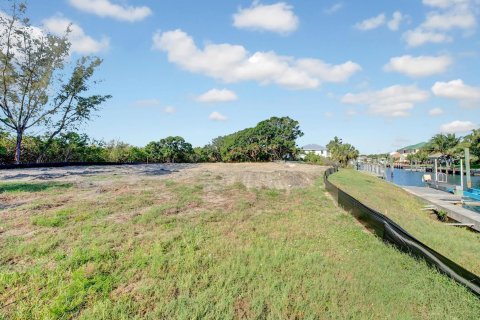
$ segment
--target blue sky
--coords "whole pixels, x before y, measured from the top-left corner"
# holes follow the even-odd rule
[[[305,136],[299,140],[299,145],[311,143],[325,144],[335,135],[353,144],[364,153],[387,152],[405,145],[420,142],[439,132],[464,133],[480,124],[480,41],[477,28],[480,5],[478,0],[455,0],[349,1],[311,0],[278,2],[272,1],[100,0],[51,0],[29,2],[29,13],[33,23],[54,33],[59,32],[70,22],[74,24],[72,29],[73,57],[83,54],[93,54],[105,59],[96,77],[103,82],[93,91],[113,95],[112,99],[105,103],[98,117],[83,129],[89,135],[107,140],[118,139],[138,146],[171,135],[181,135],[195,146],[205,145],[213,138],[251,126],[271,116],[289,116],[299,121]]]

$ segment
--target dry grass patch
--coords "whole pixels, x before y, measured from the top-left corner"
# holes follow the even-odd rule
[[[145,175],[95,179],[83,176],[57,194],[42,189],[31,193],[22,191],[17,195],[53,201],[54,206],[46,207],[23,204],[18,207],[2,210],[1,215],[8,218],[3,227],[9,228],[26,222],[34,233],[30,236],[0,233],[0,318],[17,319],[47,318],[56,319],[110,319],[273,318],[383,318],[403,316],[407,318],[449,318],[476,319],[480,311],[478,299],[459,285],[420,262],[385,245],[371,234],[366,234],[349,214],[337,208],[326,194],[321,179],[313,180],[322,174],[321,168],[311,166],[290,168],[280,164],[269,164],[265,167],[246,164],[244,168],[250,172],[262,169],[295,172],[308,175],[302,188],[249,188],[238,177],[241,166],[233,165],[231,177],[227,165],[188,167],[176,173],[155,176]]]

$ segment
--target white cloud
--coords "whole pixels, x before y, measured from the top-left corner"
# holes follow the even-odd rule
[[[441,132],[446,133],[465,133],[477,128],[479,127],[471,121],[465,121],[455,120],[457,121],[452,121],[452,122],[441,125],[440,130]]]
[[[328,64],[320,60],[316,59],[299,59],[296,64],[297,68],[322,81],[326,81],[334,83],[347,81],[350,77],[362,69],[361,66],[351,61],[349,61],[339,65],[334,65]]]
[[[426,101],[429,97],[429,93],[419,89],[413,85],[408,86],[394,85],[395,86],[388,87],[379,91],[367,92],[356,94],[348,93],[341,99],[341,103],[363,105],[367,105],[370,114],[390,117],[404,117],[410,115],[410,110],[414,108],[415,103]]]
[[[343,8],[344,7],[344,3],[342,2],[339,2],[335,3],[328,8],[324,10],[324,13],[329,14],[333,14],[337,12]]]
[[[435,8],[435,10],[428,12],[425,21],[416,28],[405,33],[404,38],[409,46],[413,47],[429,43],[443,43],[453,41],[452,32],[456,29],[464,30],[464,35],[471,35],[475,30],[477,23],[476,16],[478,0],[423,0],[423,4]]]
[[[197,97],[196,99],[198,102],[207,103],[211,103],[228,102],[233,101],[238,99],[238,97],[235,92],[225,89],[212,89]]]
[[[471,1],[469,0],[422,0],[423,4],[433,7],[443,8],[447,8],[452,6],[468,4]]]
[[[389,29],[393,31],[397,31],[399,29],[400,25],[405,18],[401,12],[399,11],[395,11],[392,16],[392,18],[388,23],[387,25]]]
[[[330,118],[334,116],[334,113],[332,112],[328,111],[324,113],[324,115],[326,118]]]
[[[209,116],[209,119],[213,121],[224,121],[228,120],[228,118],[220,113],[215,111],[216,112],[212,112]]]
[[[138,100],[133,103],[133,106],[136,107],[155,107],[160,105],[160,101],[156,99],[145,99],[143,100]]]
[[[446,71],[448,67],[453,63],[452,59],[448,56],[421,56],[415,57],[408,55],[398,57],[394,57],[390,59],[389,63],[384,66],[384,71],[396,72],[404,74],[411,77],[424,77],[442,73]]]
[[[456,100],[460,102],[462,106],[467,107],[473,107],[478,106],[478,103],[480,103],[480,87],[475,87],[467,85],[461,79],[458,79],[447,82],[436,82],[432,88],[432,92],[437,96],[450,99]]]
[[[153,37],[153,47],[158,50],[167,52],[169,61],[188,71],[203,74],[230,83],[244,81],[256,81],[263,85],[274,83],[292,89],[310,89],[319,87],[322,82],[335,82],[344,81],[360,70],[360,66],[350,61],[339,65],[330,65],[318,59],[296,59],[292,57],[281,56],[272,51],[249,53],[242,45],[220,44],[208,44],[202,49],[197,47],[192,38],[182,30],[162,32],[156,32]]]
[[[379,27],[385,24],[386,22],[386,17],[384,13],[381,13],[380,15],[365,20],[361,22],[356,24],[355,27],[356,28],[363,31],[371,30]]]
[[[100,40],[97,40],[85,34],[84,30],[77,24],[73,23],[68,19],[60,16],[56,16],[43,20],[43,25],[44,29],[58,36],[63,36],[68,28],[70,28],[70,32],[68,35],[68,39],[71,43],[71,52],[86,54],[97,53],[108,50],[110,42],[108,38],[104,37]]]
[[[168,114],[173,114],[177,112],[175,111],[177,111],[175,107],[171,106],[166,106],[168,107],[165,107],[163,111]]]
[[[18,46],[23,48],[19,50],[16,46],[10,48],[14,55],[13,59],[17,61],[20,60],[24,61],[27,58],[24,52],[25,48],[23,45],[22,38],[21,36],[22,32],[26,32],[32,36],[32,40],[38,40],[45,36],[45,30],[34,26],[25,26],[20,20],[15,20],[13,23],[13,29],[16,31],[22,31],[20,32],[15,32],[11,35],[12,41],[17,42]],[[4,23],[0,24],[0,33],[2,36],[6,35],[7,26],[12,22],[12,16],[0,10],[0,18]],[[1,46],[0,51],[4,54],[6,54],[6,50],[5,46]],[[35,45],[32,46],[36,47]]]
[[[283,2],[281,2],[269,5],[264,5],[256,1],[254,1],[251,7],[243,9],[239,9],[239,11],[233,15],[233,25],[238,28],[242,28],[256,30],[262,30],[280,33],[287,33],[297,30],[300,21],[293,11],[293,7]]]
[[[443,114],[444,112],[445,111],[441,108],[433,108],[429,110],[428,114],[431,116],[438,116]]]
[[[476,20],[475,16],[471,11],[462,9],[458,11],[451,11],[443,13],[433,12],[428,14],[426,20],[420,27],[427,30],[441,30],[445,31],[457,28],[462,29],[473,29],[476,25]]]
[[[420,28],[416,28],[416,29],[405,32],[403,36],[408,46],[413,47],[419,46],[428,43],[447,43],[453,41],[452,37],[444,33],[429,31],[424,30]]]
[[[142,20],[152,14],[152,12],[150,8],[146,6],[141,6],[137,7],[112,3],[110,0],[69,0],[70,4],[76,8],[83,11],[95,14],[101,17],[108,17],[124,21],[133,22]]]

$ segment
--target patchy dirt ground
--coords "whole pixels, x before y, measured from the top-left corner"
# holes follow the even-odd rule
[[[179,319],[200,318],[219,319],[262,318],[300,319],[312,314],[322,318],[388,318],[400,314],[413,319],[428,319],[432,314],[442,318],[477,319],[480,312],[478,299],[426,266],[382,243],[373,235],[365,234],[350,214],[336,207],[326,195],[324,185],[313,181],[324,172],[323,167],[289,163],[189,164],[11,170],[0,171],[0,319]]]
[[[250,206],[256,204],[256,193],[251,190],[265,188],[282,190],[288,193],[293,189],[310,186],[323,173],[324,168],[311,165],[291,163],[250,163],[232,164],[216,163],[214,164],[164,164],[47,168],[8,170],[0,171],[0,237],[14,235],[32,235],[39,229],[31,223],[32,217],[67,212],[73,210],[86,213],[94,210],[104,212],[109,220],[121,223],[128,222],[150,211],[152,207],[160,207],[164,215],[190,215],[207,210],[216,210],[231,209],[239,205]],[[249,190],[240,194],[238,190]]]
[[[286,189],[309,186],[319,176],[324,172],[322,167],[304,164],[290,163],[238,163],[234,164],[216,163],[208,163],[206,164],[160,164],[138,165],[104,166],[49,168],[17,169],[0,171],[0,182],[54,181],[84,183],[96,182],[102,184],[107,184],[109,176],[131,183],[141,180],[171,179],[181,181],[188,181],[199,177],[212,175],[226,184],[242,183],[249,188],[259,188],[263,187],[281,189]]]

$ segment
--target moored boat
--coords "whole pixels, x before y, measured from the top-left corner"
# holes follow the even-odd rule
[[[463,193],[464,196],[470,198],[480,201],[480,189],[470,188],[468,188],[464,190]]]

